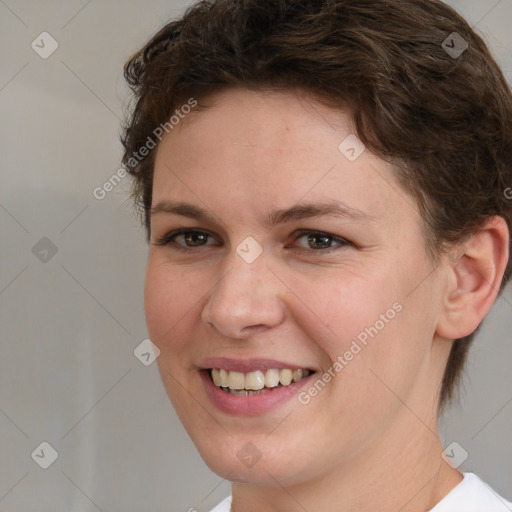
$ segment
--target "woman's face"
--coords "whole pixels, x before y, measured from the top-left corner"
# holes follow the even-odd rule
[[[161,351],[157,362],[168,394],[180,418],[206,463],[215,471],[233,481],[273,485],[297,485],[365,460],[370,455],[399,449],[410,432],[424,432],[426,423],[435,428],[435,400],[450,344],[436,338],[436,325],[441,313],[442,271],[433,267],[425,252],[419,212],[414,200],[403,191],[394,179],[392,167],[366,150],[353,137],[350,117],[297,95],[230,90],[210,98],[208,108],[192,112],[161,141],[156,156],[145,300],[149,337]],[[229,393],[211,382],[210,369],[218,369],[231,387],[260,387],[265,379],[265,393]],[[299,369],[315,372],[299,380]]]

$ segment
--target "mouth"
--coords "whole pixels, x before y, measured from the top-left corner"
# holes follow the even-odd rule
[[[300,392],[320,370],[294,362],[265,358],[248,358],[214,357],[202,361],[198,366],[199,373],[207,396],[213,405],[221,412],[231,415],[252,417],[271,412],[297,397]]]
[[[226,394],[241,396],[261,395],[275,390],[278,388],[289,387],[297,383],[315,373],[313,370],[307,369],[272,368],[252,371],[246,373],[220,368],[211,368],[206,370],[208,377],[214,385]]]

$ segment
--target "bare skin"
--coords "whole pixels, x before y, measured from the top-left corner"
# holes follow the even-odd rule
[[[165,388],[179,416],[206,463],[215,472],[233,482],[233,512],[290,512],[300,510],[331,512],[423,512],[429,510],[460,482],[463,476],[440,458],[443,450],[438,431],[437,403],[441,380],[453,340],[473,332],[493,304],[507,260],[508,232],[503,218],[491,218],[477,234],[435,265],[426,254],[420,214],[415,201],[397,185],[392,166],[366,150],[352,162],[337,147],[354,131],[350,116],[322,106],[303,95],[253,92],[241,89],[219,93],[206,101],[208,108],[192,114],[162,140],[156,156],[152,214],[145,297],[149,335],[161,351],[158,362]],[[198,371],[207,357],[270,358],[315,370],[320,378],[366,329],[376,325],[378,333],[317,393],[305,404],[294,398],[263,414],[235,415],[219,410],[208,397]],[[330,213],[311,216],[312,208],[269,225],[269,212],[307,205],[330,205],[343,203],[345,215]],[[235,251],[250,235],[264,251],[250,264]],[[250,442],[262,457],[249,468],[236,454]],[[205,218],[172,211],[168,204],[187,203],[206,212]],[[170,236],[177,229],[194,229],[195,235]],[[400,306],[391,319],[390,307]]]

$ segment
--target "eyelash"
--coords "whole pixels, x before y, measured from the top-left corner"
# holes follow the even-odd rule
[[[324,253],[329,253],[347,246],[353,245],[350,241],[323,231],[302,229],[295,231],[294,236],[293,243],[305,236],[311,235],[317,237],[324,237],[329,238],[331,243],[337,243],[338,245],[325,248],[316,249],[310,248],[298,247],[295,249],[311,252]],[[158,239],[154,244],[158,246],[173,246],[173,250],[184,252],[193,252],[198,248],[209,247],[204,245],[199,245],[195,247],[185,246],[175,244],[176,237],[187,234],[205,235],[211,238],[215,238],[211,234],[205,231],[197,229],[183,228],[169,233]],[[289,244],[285,247],[289,249]]]

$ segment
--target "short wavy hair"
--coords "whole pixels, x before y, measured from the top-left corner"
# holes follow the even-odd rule
[[[133,192],[149,237],[154,163],[154,151],[139,160],[132,156],[146,144],[157,126],[163,126],[174,111],[192,97],[200,99],[220,90],[236,86],[259,90],[304,91],[330,107],[351,112],[358,136],[371,152],[396,164],[397,181],[416,199],[424,224],[425,248],[435,262],[447,248],[474,233],[488,217],[502,216],[512,230],[512,202],[506,193],[512,184],[512,96],[510,87],[483,40],[455,10],[437,0],[205,0],[192,5],[181,18],[166,25],[125,64],[125,77],[134,94],[135,102],[121,136],[124,149],[123,163],[134,178]],[[454,341],[444,375],[440,393],[439,408],[452,401],[461,379],[468,349],[479,328],[470,335]],[[509,259],[501,287],[500,294],[512,271]]]

